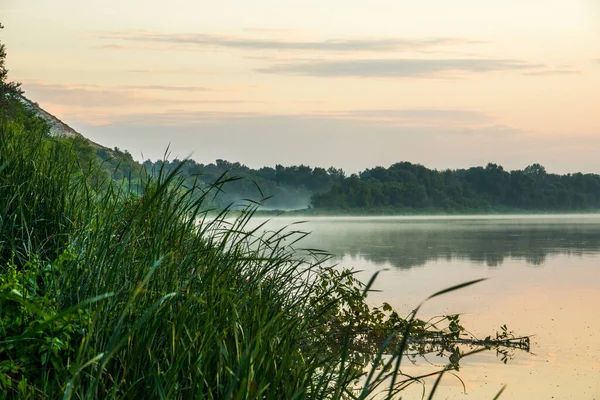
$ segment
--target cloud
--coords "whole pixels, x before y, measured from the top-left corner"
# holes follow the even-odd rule
[[[319,61],[284,63],[257,69],[258,72],[273,74],[296,75],[323,77],[385,77],[400,78],[409,77],[423,78],[453,76],[457,73],[479,73],[501,71],[519,71],[540,68],[545,66],[514,59],[362,59],[360,60],[347,60]]]
[[[79,123],[70,125],[94,141],[110,147],[116,146],[127,149],[138,159],[144,158],[161,159],[167,146],[173,158],[184,158],[190,156],[199,162],[210,163],[219,158],[239,162],[255,168],[278,164],[288,165],[301,164],[327,167],[331,165],[353,172],[379,165],[388,166],[399,161],[409,161],[440,169],[470,167],[495,162],[509,169],[521,169],[534,162],[540,162],[554,172],[600,171],[596,148],[600,145],[600,135],[577,137],[577,146],[573,147],[573,137],[564,138],[530,134],[516,129],[492,125],[475,128],[458,128],[445,126],[440,122],[437,127],[396,127],[362,124],[352,120],[314,116],[264,115],[213,113],[194,115],[178,112],[165,118],[187,118],[189,123],[172,126],[157,125],[155,115],[128,116],[129,121],[116,121],[104,126],[92,126]]]
[[[257,34],[288,34],[292,33],[297,32],[297,30],[289,28],[243,28],[243,31],[246,32]]]
[[[130,73],[153,74],[178,74],[176,75],[185,74],[200,74],[204,75],[209,74],[214,74],[218,72],[217,70],[205,68],[158,68],[154,69],[130,69],[125,71]]]
[[[600,144],[600,134],[565,137],[531,133],[497,124],[492,116],[489,123],[458,126],[445,123],[441,117],[445,112],[451,122],[455,116],[451,110],[439,112],[440,121],[434,126],[391,126],[358,122],[351,118],[338,118],[336,113],[329,115],[275,115],[244,113],[190,113],[175,110],[158,115],[146,114],[128,115],[97,126],[69,121],[70,125],[94,141],[110,147],[116,146],[127,149],[138,159],[145,158],[160,159],[168,146],[172,157],[183,158],[190,156],[199,162],[208,163],[218,158],[240,162],[254,168],[278,164],[288,165],[301,164],[327,167],[331,165],[353,172],[379,165],[387,166],[399,161],[409,161],[440,169],[470,167],[495,162],[509,169],[521,169],[534,162],[540,162],[553,172],[600,171],[600,164],[596,150]],[[392,110],[401,114],[423,113],[427,110]],[[465,115],[464,119],[471,119],[467,110],[456,110],[456,116]],[[347,114],[363,114],[379,110],[355,110]],[[477,121],[483,114],[475,112],[471,117]],[[163,125],[166,120],[172,121],[173,125]]]
[[[494,120],[493,118],[483,113],[471,110],[455,109],[431,108],[411,108],[409,109],[394,109],[372,110],[357,110],[349,111],[342,115],[349,118],[355,118],[369,120],[388,120],[395,121],[399,123],[410,124],[416,123],[418,124],[445,123],[443,124],[454,123],[470,124],[477,123],[488,123]]]
[[[205,87],[191,86],[179,86],[157,85],[126,85],[121,87],[128,89],[139,90],[145,90],[168,91],[191,92],[200,92],[211,91],[215,89]]]
[[[67,105],[92,107],[119,106],[129,105],[135,102],[146,102],[150,100],[134,92],[110,88],[104,88],[94,85],[71,85],[32,82],[23,82],[23,86],[26,96],[35,101],[42,103],[55,103]]]
[[[581,74],[581,71],[577,70],[569,69],[548,69],[550,70],[537,71],[525,72],[524,75],[533,76],[547,76],[568,75],[576,75]]]
[[[203,49],[214,49],[223,48],[243,50],[301,51],[348,52],[381,52],[404,51],[422,51],[445,46],[453,46],[474,43],[480,43],[457,38],[429,38],[417,39],[383,38],[308,40],[298,41],[240,37],[209,34],[195,34],[191,33],[171,34],[152,32],[107,32],[99,36],[100,39],[133,42],[139,42],[179,46],[183,45]],[[113,43],[99,46],[106,49],[152,49],[159,50],[173,49],[173,47],[158,47],[132,46]]]
[[[133,126],[151,124],[157,126],[226,125],[238,125],[251,127],[257,125],[280,125],[284,131],[289,129],[285,126],[312,124],[332,125],[350,123],[356,126],[371,127],[377,127],[386,129],[403,128],[418,128],[429,129],[433,132],[439,130],[457,129],[464,133],[471,132],[475,129],[484,128],[493,132],[507,131],[506,127],[498,126],[493,117],[477,111],[458,109],[423,108],[405,109],[363,110],[332,111],[308,114],[274,114],[254,112],[194,111],[172,109],[166,112],[148,113],[129,113],[125,115],[114,115],[108,119],[109,123],[114,124]],[[509,131],[514,132],[514,128]]]
[[[162,106],[171,106],[179,104],[206,104],[229,103],[233,104],[244,103],[261,103],[258,101],[250,101],[243,99],[195,99],[167,98],[154,96],[147,93],[154,91],[187,92],[204,92],[210,90],[203,87],[187,87],[160,85],[150,85],[146,86],[126,85],[117,87],[93,85],[72,85],[31,82],[24,82],[22,86],[25,91],[26,96],[32,100],[43,104],[48,103],[70,106],[77,108],[111,108],[127,106],[147,106],[151,105]]]
[[[43,86],[51,89],[60,90],[66,90],[83,89],[87,90],[91,89],[100,90],[118,91],[129,90],[152,91],[164,91],[187,92],[199,92],[214,91],[218,89],[198,86],[183,86],[161,85],[129,85],[105,86],[94,84],[74,84],[70,85],[56,84],[48,84],[37,82],[29,82],[28,85],[39,86]]]
[[[159,49],[155,46],[149,45],[135,45],[115,44],[106,44],[102,45],[93,46],[91,47],[95,49],[108,50],[155,50]]]
[[[160,158],[169,144],[174,158],[191,156],[200,162],[213,162],[217,157],[232,160],[256,167],[279,164],[337,165],[350,171],[405,160],[423,163],[436,167],[451,167],[460,164],[483,164],[500,159],[496,153],[501,146],[509,154],[515,153],[514,142],[524,134],[519,130],[497,125],[492,117],[488,123],[480,123],[481,114],[462,110],[437,110],[437,123],[425,121],[421,124],[413,122],[402,125],[401,121],[407,117],[425,116],[429,112],[435,115],[435,110],[384,110],[383,114],[400,114],[397,123],[390,125],[374,123],[369,120],[371,114],[380,115],[382,110],[367,110],[347,111],[347,117],[339,118],[343,113],[295,115],[248,113],[206,112],[193,113],[175,110],[158,114],[132,114],[114,118],[105,126],[72,125],[97,142],[111,147],[116,145],[128,149],[136,156],[143,153],[145,157]],[[462,124],[446,123],[456,117],[477,122],[472,124],[466,121]]]

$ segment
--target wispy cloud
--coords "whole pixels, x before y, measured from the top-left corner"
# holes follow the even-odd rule
[[[256,69],[258,72],[274,74],[314,76],[319,77],[380,77],[399,78],[410,77],[423,78],[453,76],[458,73],[479,73],[501,71],[523,71],[545,67],[543,65],[529,63],[523,60],[511,59],[363,59],[359,60],[344,60],[297,62],[277,64],[269,67]]]
[[[205,92],[210,90],[203,87],[194,87],[159,85],[127,85],[116,87],[93,85],[72,85],[32,82],[24,82],[23,87],[28,97],[34,101],[71,106],[79,108],[111,108],[127,106],[148,106],[152,105],[161,106],[171,106],[179,104],[220,104],[259,103],[259,101],[251,101],[243,99],[191,98],[158,97],[148,93],[155,91],[184,92]]]
[[[51,84],[36,82],[29,82],[28,85],[39,86],[44,86],[51,89],[66,90],[82,89],[89,90],[98,90],[119,91],[128,90],[151,91],[163,91],[186,92],[201,92],[214,91],[219,89],[197,86],[184,86],[162,85],[129,85],[105,86],[94,84],[73,84],[69,85],[59,84]]]
[[[32,82],[23,82],[23,86],[25,93],[30,99],[44,103],[54,103],[82,107],[101,107],[112,106],[112,107],[143,103],[152,102],[152,100],[145,97],[132,91],[127,91],[119,89],[105,88],[95,85],[72,85]]]
[[[159,50],[156,46],[151,45],[123,44],[105,44],[101,45],[91,46],[96,49],[107,50]]]
[[[126,85],[122,88],[137,90],[167,91],[184,92],[202,92],[211,91],[215,89],[205,87],[191,86],[179,86],[157,85]]]
[[[576,75],[581,74],[581,71],[572,69],[549,69],[547,70],[535,71],[525,72],[524,75],[533,76],[547,76],[568,75]]]
[[[197,75],[215,74],[219,72],[215,69],[203,68],[195,68],[192,67],[188,68],[163,68],[133,69],[125,70],[129,73],[144,74],[163,74],[167,75],[174,74],[180,75],[181,74]]]
[[[356,119],[366,121],[387,121],[405,125],[419,125],[423,126],[428,125],[442,124],[447,125],[469,125],[486,123],[488,124],[494,120],[491,116],[477,111],[460,109],[434,108],[410,108],[408,109],[391,109],[369,110],[352,110],[338,115],[343,118]]]
[[[259,28],[253,27],[255,28],[243,28],[243,31],[255,34],[268,34],[273,35],[273,34],[277,35],[282,34],[288,34],[292,33],[297,32],[297,30],[289,28]]]
[[[460,163],[479,165],[498,160],[500,148],[506,154],[514,154],[524,132],[492,122],[485,124],[456,126],[441,119],[442,114],[448,115],[449,120],[461,115],[468,119],[468,111],[456,109],[456,115],[450,110],[359,110],[346,112],[348,118],[340,118],[341,111],[330,115],[312,114],[291,115],[281,114],[209,112],[192,113],[183,111],[176,111],[153,114],[144,113],[124,115],[102,126],[82,126],[81,131],[89,134],[93,140],[130,149],[135,154],[143,153],[145,157],[160,158],[168,144],[174,158],[190,156],[201,162],[209,162],[221,158],[239,161],[249,165],[260,167],[266,164],[289,164],[334,165],[353,170],[407,160],[447,168]],[[424,116],[429,112],[440,117],[436,125],[410,123],[403,125],[399,122],[391,125],[370,122],[371,114],[399,114],[402,119],[413,114]],[[357,123],[360,114],[366,115]]]
[[[188,113],[176,111],[159,116],[176,122],[186,119],[189,123],[169,126],[157,123],[157,115],[143,114],[124,116],[122,120],[94,126],[81,123],[73,126],[98,143],[126,148],[136,157],[161,159],[167,146],[173,158],[191,157],[200,162],[213,162],[217,158],[241,162],[252,167],[280,164],[287,165],[301,164],[326,167],[332,165],[353,172],[377,165],[386,166],[399,161],[412,161],[434,168],[463,168],[495,162],[509,169],[521,169],[535,161],[552,168],[552,172],[597,171],[599,166],[596,148],[600,147],[600,135],[560,137],[534,134],[492,123],[478,128],[449,127],[440,121],[438,127],[404,127],[358,124],[353,120],[332,118],[315,115],[273,115],[242,113]]]
[[[282,114],[250,112],[200,111],[178,110],[170,110],[162,112],[148,113],[137,113],[133,112],[126,115],[114,115],[110,121],[115,124],[136,125],[152,123],[157,126],[186,126],[199,124],[203,125],[211,124],[235,126],[247,124],[249,131],[253,130],[249,128],[258,124],[277,125],[286,130],[291,126],[309,124],[328,126],[335,124],[348,123],[356,125],[386,128],[403,127],[415,127],[441,131],[456,129],[466,132],[481,128],[497,132],[499,126],[494,118],[478,111],[459,109],[425,108],[402,109],[329,111],[324,111],[316,113],[292,114]]]
[[[229,36],[210,34],[183,33],[177,34],[170,34],[155,32],[129,32],[107,32],[99,36],[100,39],[116,41],[192,46],[196,48],[207,49],[227,48],[241,50],[308,51],[361,52],[419,51],[423,51],[446,46],[453,46],[479,42],[456,38],[426,38],[418,39],[384,38],[344,39],[309,40],[298,41],[263,38],[252,38],[237,36]],[[98,46],[107,49],[129,49],[133,48],[144,49],[173,49],[173,47],[149,47],[145,46],[137,47],[130,45],[115,43]]]

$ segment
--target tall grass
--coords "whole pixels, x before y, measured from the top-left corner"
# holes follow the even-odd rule
[[[33,252],[47,258],[52,258],[64,239],[63,235],[71,224],[68,217],[76,215],[78,211],[73,208],[76,204],[71,197],[75,194],[69,190],[76,167],[73,157],[56,141],[49,140],[39,131],[31,132],[23,129],[22,125],[15,123],[8,123],[2,129],[0,136],[0,246],[2,258],[7,259],[12,252],[22,264]]]
[[[263,228],[249,228],[255,205],[233,219],[226,208],[218,213],[204,206],[227,181],[223,179],[207,192],[198,185],[187,185],[177,170],[145,178],[139,195],[97,177],[91,168],[82,168],[67,139],[48,138],[42,131],[26,132],[18,124],[4,124],[0,138],[0,391],[8,398],[121,399],[155,398],[170,399],[311,399],[368,398],[381,391],[381,385],[391,385],[386,393],[390,398],[398,395],[396,382],[414,319],[405,321],[402,341],[393,333],[382,343],[379,351],[366,356],[357,350],[359,325],[372,316],[364,300],[369,286],[360,286],[351,272],[328,266],[326,254],[318,251],[302,256],[290,246],[296,236],[284,232],[262,233]],[[372,360],[379,370],[367,368]]]

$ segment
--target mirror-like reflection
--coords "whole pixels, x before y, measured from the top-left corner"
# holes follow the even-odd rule
[[[341,219],[315,218],[293,228],[313,232],[301,242],[301,247],[316,248],[326,250],[337,256],[349,255],[362,258],[377,265],[390,264],[400,269],[407,269],[424,265],[430,261],[443,260],[463,260],[491,267],[501,266],[507,259],[524,260],[529,265],[540,266],[552,255],[582,255],[600,252],[600,217],[548,219],[542,217],[534,220],[528,219],[485,220],[479,219],[418,220],[386,219]],[[286,220],[275,220],[279,225]]]
[[[367,281],[375,271],[382,271],[374,285],[378,291],[368,295],[375,306],[385,301],[406,314],[432,293],[456,284],[479,278],[491,278],[482,283],[427,302],[421,310],[423,317],[461,313],[461,319],[478,338],[496,334],[499,324],[505,324],[520,335],[532,335],[532,354],[519,354],[506,366],[492,354],[478,354],[461,362],[460,381],[445,378],[439,391],[439,398],[465,399],[465,387],[470,398],[493,398],[503,385],[509,385],[502,397],[511,399],[554,398],[561,399],[600,398],[600,321],[597,308],[600,303],[600,216],[535,216],[452,218],[310,218],[303,224],[293,225],[289,229],[313,232],[294,247],[323,249],[333,253],[341,266],[356,268],[358,278]],[[299,218],[275,218],[267,224],[268,230],[276,230],[299,220]],[[402,395],[407,399],[420,399],[422,395],[419,387]],[[422,373],[423,365],[408,365],[406,371],[415,374]]]

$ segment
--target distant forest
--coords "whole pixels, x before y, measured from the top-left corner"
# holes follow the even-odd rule
[[[465,211],[539,210],[556,211],[585,210],[600,209],[600,175],[578,173],[562,175],[547,173],[544,167],[538,164],[530,165],[523,170],[505,171],[502,166],[490,163],[485,167],[439,171],[402,161],[387,168],[377,167],[346,178],[326,192],[317,194],[312,198],[312,206],[316,208],[331,209],[375,209]]]
[[[118,148],[110,149],[99,148],[95,150],[104,171],[113,179],[135,187],[137,182],[147,173],[151,175],[168,174],[176,169],[191,184],[195,179],[203,183],[206,190],[218,181],[227,181],[215,197],[212,205],[217,207],[240,206],[247,205],[249,201],[262,203],[262,209],[293,210],[310,208],[311,199],[315,194],[328,192],[334,185],[343,183],[345,176],[344,171],[332,167],[328,169],[307,167],[303,165],[286,167],[279,165],[257,169],[251,169],[244,165],[219,159],[215,163],[203,164],[190,159],[184,160],[146,160],[141,165],[135,162],[131,154]]]
[[[312,168],[304,165],[267,167],[253,169],[239,163],[218,160],[214,163],[204,164],[192,160],[154,161],[148,160],[140,164],[136,163],[127,151],[98,149],[96,153],[106,164],[105,169],[117,180],[136,179],[143,173],[157,174],[161,170],[166,173],[178,168],[189,181],[197,179],[205,183],[207,187],[224,176],[234,180],[225,185],[215,200],[217,206],[224,207],[233,203],[244,204],[247,200],[261,202],[265,209],[289,210],[308,209],[313,212],[371,212],[376,213],[451,212],[556,211],[585,211],[600,209],[600,175],[577,173],[562,175],[548,173],[543,166],[535,163],[522,170],[507,171],[501,166],[491,163],[484,167],[450,170],[435,170],[407,162],[399,162],[387,168],[376,167],[348,176],[343,170],[336,168]]]
[[[252,169],[237,162],[234,163],[218,159],[215,163],[201,164],[191,160],[158,161],[154,162],[147,160],[142,165],[146,171],[152,171],[155,175],[162,167],[163,173],[169,172],[181,164],[181,172],[192,179],[197,178],[209,185],[224,177],[233,179],[223,186],[222,191],[217,197],[217,203],[221,206],[226,206],[233,203],[247,203],[247,200],[261,202],[265,208],[283,210],[306,209],[311,205],[311,199],[315,194],[328,192],[334,185],[343,183],[345,176],[344,171],[332,167],[328,169],[320,168],[313,168],[303,165],[286,167],[279,165],[257,169]]]

